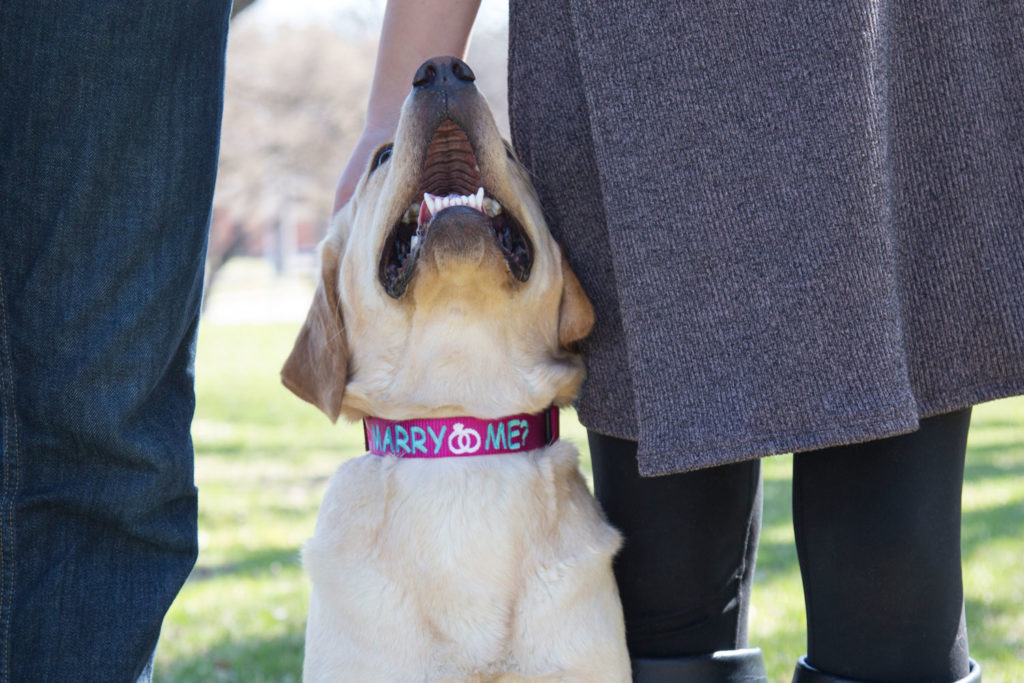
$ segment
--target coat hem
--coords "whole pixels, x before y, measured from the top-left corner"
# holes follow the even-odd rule
[[[833,426],[826,430],[766,435],[718,445],[711,450],[684,445],[677,448],[677,452],[686,453],[688,462],[682,464],[678,458],[665,458],[656,456],[638,457],[638,465],[641,476],[659,476],[707,468],[787,453],[816,450],[836,446],[849,445],[912,432],[918,428],[919,422],[916,416],[899,415],[887,417],[873,417]]]
[[[876,415],[850,421],[823,429],[770,434],[718,444],[709,449],[707,444],[673,444],[669,447],[674,455],[642,455],[643,451],[659,449],[641,444],[638,465],[640,476],[661,476],[789,453],[809,451],[866,442],[910,433],[918,428],[920,419],[951,412],[994,400],[1024,395],[1024,377],[997,384],[982,384],[965,388],[951,397],[925,399],[920,401],[917,410],[911,413],[901,411],[880,416]],[[617,438],[637,441],[635,436],[617,433],[616,425],[592,419],[592,415],[581,413],[578,417],[587,429]]]

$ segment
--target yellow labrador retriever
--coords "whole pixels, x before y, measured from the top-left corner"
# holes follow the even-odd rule
[[[331,481],[303,559],[314,585],[306,636],[305,681],[628,681],[630,677],[621,610],[610,564],[621,538],[605,521],[577,469],[577,453],[571,444],[556,440],[552,419],[574,396],[584,374],[580,359],[571,349],[593,326],[593,309],[546,225],[527,174],[501,138],[467,65],[455,58],[436,58],[418,69],[393,142],[377,151],[350,201],[339,213],[321,247],[322,281],[282,375],[285,385],[332,418],[363,419],[369,454],[344,463]]]

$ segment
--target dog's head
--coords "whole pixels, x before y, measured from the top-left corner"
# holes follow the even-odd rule
[[[476,88],[469,67],[455,58],[434,58],[420,67],[403,107],[395,139],[375,152],[350,201],[339,211],[321,247],[321,280],[307,319],[281,374],[285,385],[335,420],[342,411],[353,420],[369,414],[393,419],[470,414],[485,417],[535,411],[573,399],[583,375],[581,360],[570,348],[592,328],[594,311],[560,249],[549,233],[527,173],[500,136],[485,101]]]

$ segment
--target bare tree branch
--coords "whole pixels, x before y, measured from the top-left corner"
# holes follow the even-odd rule
[[[274,253],[277,244],[287,242],[288,248],[310,251],[329,222],[336,182],[361,131],[376,51],[376,32],[342,34],[323,26],[281,25],[271,31],[243,19],[233,26],[228,51],[220,163],[214,199],[215,212],[208,253],[211,279],[222,264],[241,249],[247,254]],[[487,36],[473,41],[483,48],[469,54],[478,82],[500,120],[505,119],[505,83],[504,42]],[[235,11],[256,0],[235,0]],[[287,241],[276,233],[287,230]]]

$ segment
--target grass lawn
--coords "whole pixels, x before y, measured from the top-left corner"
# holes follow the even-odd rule
[[[200,555],[198,564],[166,619],[157,659],[157,681],[300,681],[304,621],[309,588],[298,561],[299,546],[311,534],[319,501],[329,476],[341,460],[362,453],[362,437],[357,425],[332,426],[318,411],[295,398],[278,384],[277,372],[297,332],[297,324],[205,326],[201,329],[197,367],[198,408],[193,431],[197,454],[196,477],[200,492]],[[973,656],[983,663],[986,683],[1024,681],[1024,399],[1014,399],[981,406],[975,412],[964,498],[963,541],[967,612]],[[763,648],[772,681],[788,681],[796,658],[804,651],[803,603],[789,511],[789,457],[765,461],[765,518],[752,613],[751,642]],[[565,430],[581,447],[587,469],[584,433],[569,413],[562,413]]]

